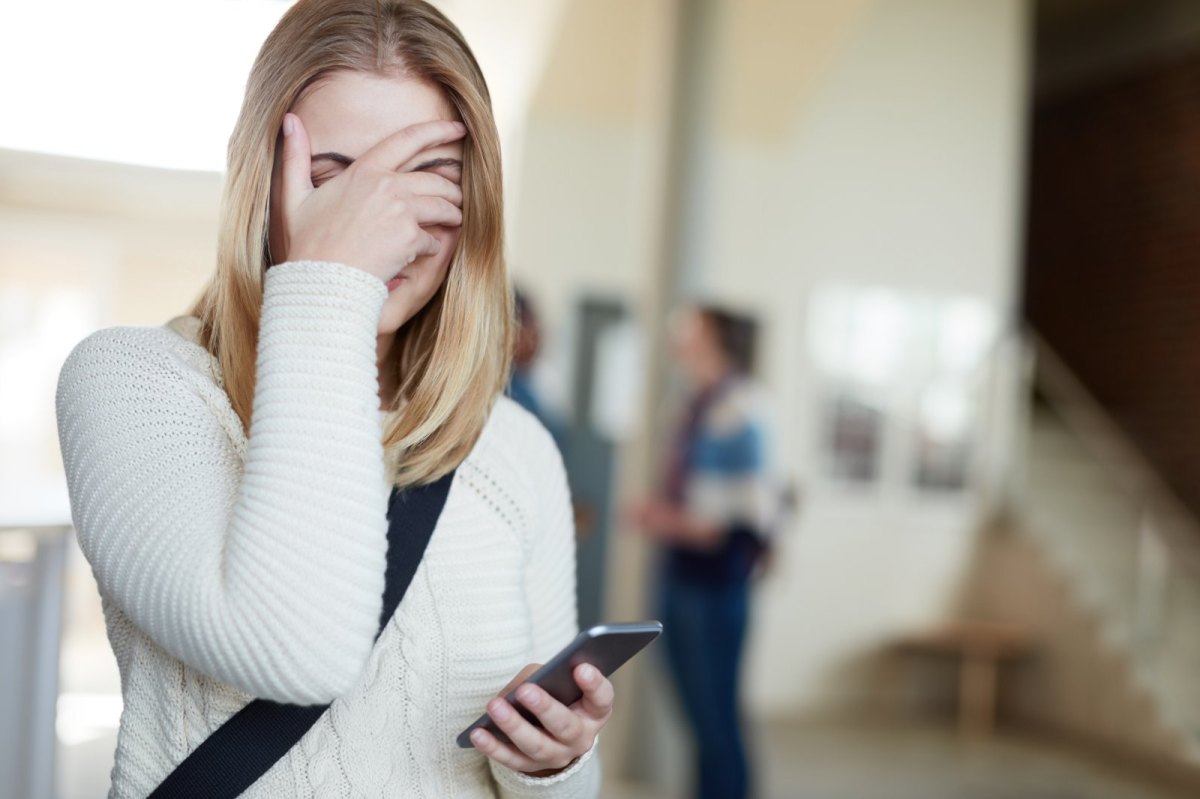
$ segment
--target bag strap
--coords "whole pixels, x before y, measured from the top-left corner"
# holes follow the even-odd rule
[[[150,795],[151,799],[233,799],[239,796],[289,751],[320,718],[329,705],[300,706],[256,698],[232,716],[186,757]],[[445,503],[453,476],[453,471],[433,483],[404,490],[393,489],[388,506],[387,556],[382,611],[376,641],[399,605],[416,572]]]

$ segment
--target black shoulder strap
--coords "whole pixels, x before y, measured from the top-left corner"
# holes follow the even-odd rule
[[[257,698],[237,712],[188,755],[149,796],[154,799],[231,799],[239,796],[286,754],[321,717],[328,705],[299,706]],[[415,574],[445,503],[453,477],[452,471],[433,483],[400,491],[394,489],[389,500],[388,519],[386,577],[378,638],[398,606]]]

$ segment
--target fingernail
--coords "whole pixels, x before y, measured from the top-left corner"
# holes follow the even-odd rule
[[[540,702],[540,697],[536,689],[528,685],[522,687],[518,692],[518,698],[528,707],[536,707]]]
[[[294,131],[294,122],[290,112],[289,114],[285,114],[283,122],[283,131],[285,136],[290,136]]]
[[[476,729],[471,733],[470,738],[471,741],[476,744],[482,744],[486,739],[484,731],[480,729]]]
[[[496,721],[504,721],[508,719],[510,715],[510,711],[506,703],[500,702],[494,702],[490,710],[490,714]]]
[[[591,665],[585,665],[581,670],[581,675],[583,679],[590,682],[595,680],[598,675],[597,670]]]

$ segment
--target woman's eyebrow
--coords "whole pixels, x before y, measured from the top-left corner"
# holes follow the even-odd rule
[[[429,160],[414,167],[413,171],[421,171],[446,166],[462,169],[462,164],[461,160],[453,158],[444,157]]]
[[[323,161],[321,160],[331,161],[342,164],[346,166],[353,164],[355,159],[337,152],[324,152],[312,156],[310,160],[312,162]]]

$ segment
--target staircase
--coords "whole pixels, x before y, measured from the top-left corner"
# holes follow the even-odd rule
[[[985,535],[968,604],[972,613],[1019,623],[1035,632],[1041,641],[1040,655],[1015,675],[1001,703],[1005,714],[1017,720],[1200,775],[1200,524],[1173,496],[1139,454],[1047,347],[1036,344],[1036,386],[1046,402],[1036,403],[1029,417],[1019,486],[1006,519]]]

